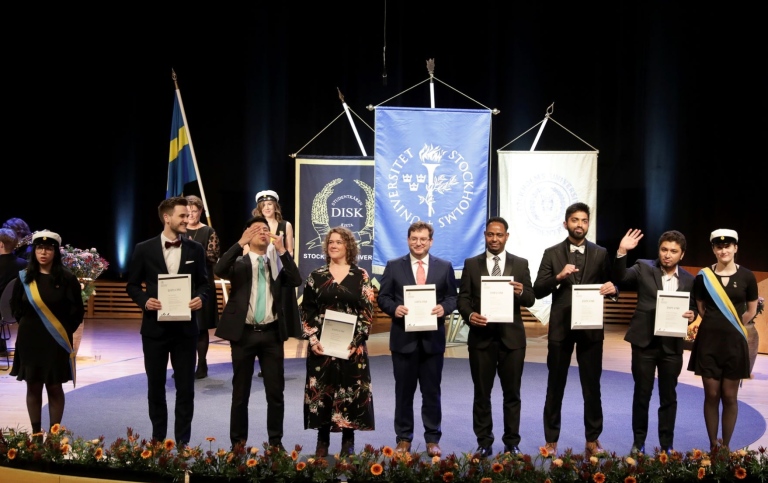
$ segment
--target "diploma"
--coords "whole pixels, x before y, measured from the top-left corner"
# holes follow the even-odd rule
[[[158,298],[162,308],[158,312],[157,320],[160,322],[165,321],[191,321],[191,309],[188,307],[191,300],[191,274],[158,274]]]
[[[514,322],[514,286],[509,283],[514,280],[514,276],[481,276],[481,308],[480,313],[487,318],[487,322],[511,323]]]
[[[688,320],[683,318],[683,314],[690,309],[690,295],[688,292],[668,291],[658,291],[657,295],[656,312],[654,326],[654,335],[659,336],[679,337],[683,338],[687,336]]]
[[[408,309],[408,313],[404,318],[406,332],[417,331],[426,331],[437,330],[437,316],[430,313],[436,305],[436,284],[425,284],[423,285],[407,285],[403,287],[403,305]]]
[[[600,293],[601,284],[572,285],[572,306],[571,329],[603,329],[603,297]]]
[[[345,359],[349,359],[349,347],[353,338],[357,320],[357,316],[353,314],[349,314],[330,310],[326,310],[324,318],[320,341],[323,347],[323,351],[326,356],[330,356]]]

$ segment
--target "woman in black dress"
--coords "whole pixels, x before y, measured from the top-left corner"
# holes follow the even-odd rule
[[[370,368],[366,343],[373,318],[373,288],[367,272],[356,265],[358,248],[353,234],[347,228],[337,227],[330,230],[324,242],[327,264],[311,272],[306,282],[301,306],[304,338],[309,340],[304,407],[304,428],[318,430],[316,457],[327,457],[330,440],[330,432],[342,432],[341,454],[346,457],[354,452],[354,430],[375,430]],[[321,341],[326,309],[356,315],[356,322],[352,340],[348,347],[348,360],[326,355]]]
[[[218,320],[218,305],[217,294],[213,269],[220,256],[220,244],[218,236],[211,226],[204,224],[201,220],[205,212],[202,200],[195,195],[186,196],[189,212],[186,236],[191,239],[203,245],[206,253],[206,265],[211,293],[203,304],[202,310],[197,313],[197,323],[199,331],[197,346],[198,365],[194,376],[198,379],[206,378],[208,374],[207,357],[209,346],[209,329],[217,328]]]
[[[21,272],[15,284],[11,304],[14,317],[19,321],[16,342],[16,348],[11,375],[27,384],[26,402],[33,434],[41,433],[42,427],[42,393],[44,386],[48,397],[50,426],[61,423],[65,402],[65,397],[62,384],[70,380],[75,380],[74,353],[72,346],[72,335],[83,320],[84,312],[80,283],[74,275],[63,266],[60,251],[61,239],[58,234],[48,231],[34,233],[32,239],[33,252],[25,271]]]
[[[693,346],[688,366],[689,370],[702,377],[705,395],[704,406],[704,417],[711,448],[714,452],[718,447],[718,427],[722,418],[722,445],[728,449],[734,429],[738,412],[738,388],[741,380],[749,377],[749,358],[746,332],[744,325],[753,319],[756,313],[758,296],[758,288],[755,276],[750,270],[735,263],[735,255],[738,250],[738,233],[729,229],[718,229],[711,233],[710,239],[717,263],[700,271],[694,283],[694,296],[702,319]],[[722,417],[719,410],[722,403]]]

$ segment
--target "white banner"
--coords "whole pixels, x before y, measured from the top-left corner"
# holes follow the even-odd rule
[[[531,276],[535,280],[544,250],[566,238],[568,233],[563,226],[566,208],[576,202],[586,203],[591,209],[590,224],[587,239],[593,243],[596,239],[597,213],[597,151],[498,151],[499,167],[499,214],[509,222],[510,237],[507,246],[507,250],[528,260]],[[529,310],[544,323],[548,322],[551,296],[536,302]]]

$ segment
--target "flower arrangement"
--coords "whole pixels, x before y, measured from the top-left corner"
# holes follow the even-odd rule
[[[75,248],[67,244],[60,248],[63,265],[68,269],[80,280],[82,289],[81,295],[84,303],[95,293],[94,281],[109,267],[109,262],[99,255],[98,251],[94,248],[86,250]]]
[[[500,453],[487,459],[471,453],[430,458],[424,453],[399,453],[387,446],[376,448],[366,444],[360,453],[327,459],[301,455],[301,445],[289,451],[264,444],[262,449],[240,445],[230,449],[214,449],[215,438],[207,438],[207,450],[200,446],[177,448],[173,440],[147,441],[127,427],[127,435],[106,446],[102,437],[90,441],[76,437],[70,430],[55,424],[48,433],[31,434],[15,429],[1,429],[0,434],[0,467],[67,467],[67,473],[86,476],[127,470],[149,476],[155,481],[193,481],[197,478],[222,482],[241,481],[330,482],[344,480],[357,482],[470,483],[518,482],[543,483],[572,482],[599,483],[684,482],[717,481],[721,482],[768,481],[768,451],[762,447],[757,450],[740,449],[732,452],[722,446],[711,452],[696,449],[686,452],[662,452],[657,448],[653,453],[619,456],[614,453],[588,457],[568,449],[560,454],[550,454],[542,447],[535,456]]]

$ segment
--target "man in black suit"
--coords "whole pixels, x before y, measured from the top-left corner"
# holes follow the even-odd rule
[[[288,331],[282,309],[283,287],[298,287],[301,283],[301,275],[290,253],[286,250],[282,235],[271,235],[267,219],[259,216],[249,220],[239,241],[223,254],[214,269],[215,275],[230,281],[231,289],[228,301],[215,332],[216,336],[230,341],[233,372],[233,387],[230,416],[230,438],[233,447],[240,444],[245,446],[248,433],[248,406],[256,356],[261,368],[267,405],[267,426],[268,442],[272,446],[284,451],[282,443],[284,412],[284,342],[288,337]],[[282,266],[282,271],[277,265],[275,251]],[[243,256],[243,250],[247,246],[247,253]]]
[[[654,330],[658,290],[689,292],[693,291],[694,276],[678,266],[686,251],[686,240],[683,234],[677,231],[668,231],[662,234],[658,243],[658,256],[656,260],[640,259],[628,270],[626,253],[636,247],[643,234],[637,229],[629,230],[620,243],[613,266],[613,278],[622,289],[636,290],[638,298],[637,306],[624,339],[631,343],[632,351],[631,367],[635,384],[632,408],[632,424],[634,437],[631,453],[644,453],[648,426],[648,414],[655,374],[658,369],[658,385],[660,405],[658,412],[658,432],[661,451],[672,451],[677,406],[676,387],[683,363],[683,341],[682,337],[654,336]],[[680,315],[690,323],[696,319],[696,305],[694,297],[689,297],[689,309]]]
[[[19,272],[27,267],[27,261],[14,255],[14,251],[17,245],[17,238],[15,232],[9,228],[0,228],[0,296],[9,283],[19,277]],[[5,357],[7,354],[7,346],[6,339],[0,337],[0,356]]]
[[[555,455],[561,428],[561,410],[570,362],[575,346],[584,403],[585,443],[585,455],[589,457],[604,452],[598,438],[603,428],[600,380],[601,376],[604,332],[603,328],[571,330],[572,286],[587,284],[601,284],[599,294],[617,299],[618,291],[611,281],[611,262],[606,249],[586,240],[589,225],[590,209],[586,204],[578,202],[571,205],[566,209],[564,227],[569,235],[564,241],[545,249],[534,286],[535,297],[540,299],[553,294],[549,319],[547,364],[548,370],[547,390],[543,415],[546,451]]]
[[[382,311],[391,317],[390,342],[395,382],[395,409],[394,424],[397,441],[396,451],[403,453],[410,451],[414,430],[413,398],[418,383],[422,396],[421,413],[425,431],[424,436],[429,456],[441,456],[440,439],[442,434],[441,381],[446,343],[445,328],[445,316],[455,311],[457,298],[455,274],[450,262],[428,254],[433,242],[434,228],[426,222],[418,221],[409,226],[408,237],[409,255],[388,261],[382,276],[378,300],[378,304]],[[407,331],[404,318],[410,311],[404,304],[403,285],[434,284],[436,291],[436,305],[430,311],[437,319],[437,330],[421,331]]]
[[[505,247],[509,237],[507,221],[500,217],[492,217],[487,221],[485,233],[486,251],[476,256],[465,260],[461,280],[458,302],[458,308],[462,317],[469,325],[468,346],[471,375],[474,385],[473,428],[478,444],[477,452],[482,458],[492,455],[493,431],[491,394],[496,374],[498,374],[503,394],[504,431],[502,438],[505,452],[520,454],[519,444],[521,439],[519,431],[521,404],[520,390],[526,350],[526,336],[520,306],[531,307],[535,301],[527,260],[506,252]],[[511,276],[514,295],[512,321],[489,323],[487,317],[481,313],[481,276]]]
[[[165,200],[158,206],[158,213],[164,228],[160,235],[140,243],[135,247],[129,267],[126,292],[143,311],[141,330],[145,369],[147,375],[149,414],[152,425],[152,438],[161,441],[166,438],[168,417],[166,398],[166,371],[169,358],[173,369],[176,391],[175,416],[175,438],[178,446],[189,444],[194,408],[194,376],[196,357],[197,324],[194,313],[189,321],[158,321],[158,311],[163,308],[158,296],[158,276],[162,274],[191,274],[191,297],[189,308],[193,311],[199,310],[207,296],[209,289],[203,246],[198,243],[180,236],[186,232],[188,212],[186,199],[182,197],[173,197]]]

